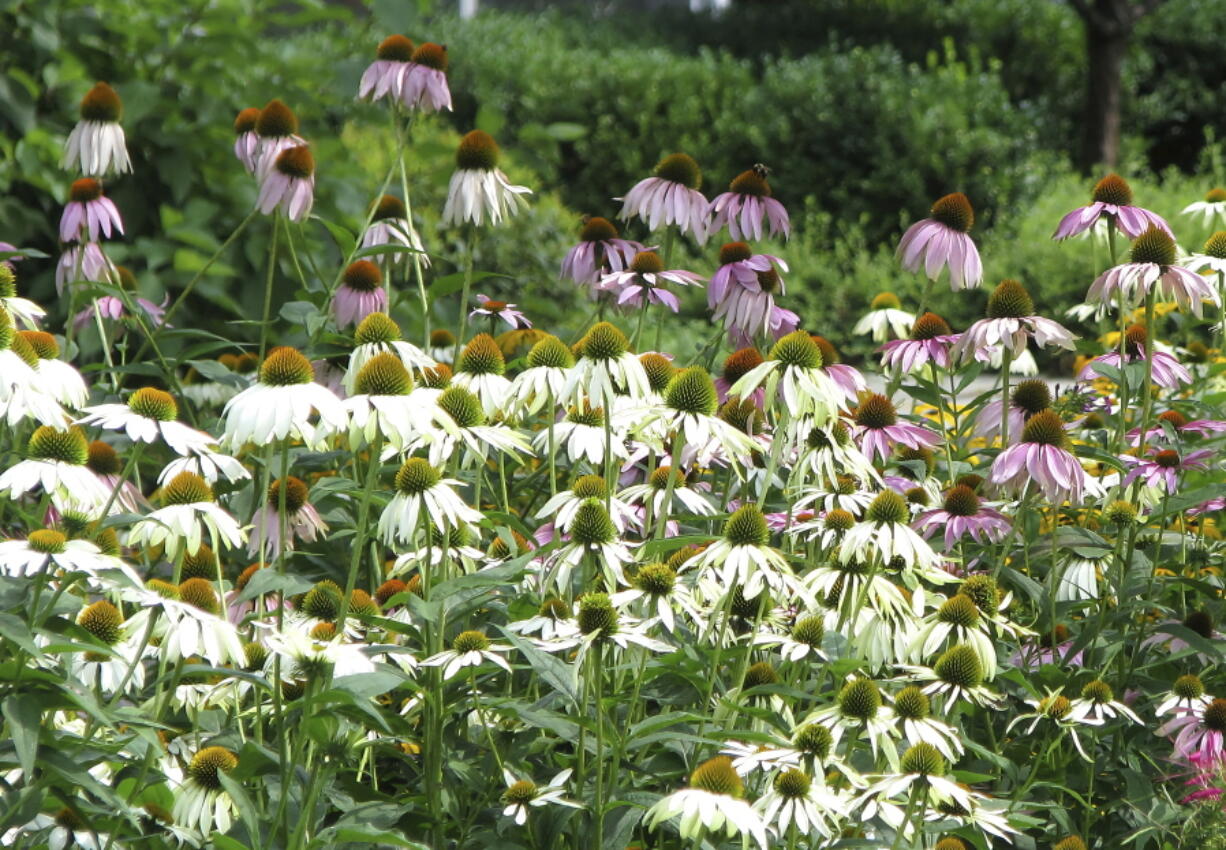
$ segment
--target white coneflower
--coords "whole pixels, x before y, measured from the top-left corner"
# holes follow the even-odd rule
[[[564,418],[554,426],[552,438],[555,449],[563,448],[568,459],[574,464],[584,459],[594,468],[600,468],[605,461],[606,444],[612,456],[623,461],[630,458],[622,430],[612,428],[606,433],[605,412],[602,407],[594,407],[585,401],[581,405],[571,407]],[[533,445],[537,452],[543,456],[548,452],[551,438],[548,428],[537,432],[533,439]]]
[[[897,559],[907,567],[930,573],[937,573],[937,568],[942,559],[909,524],[912,514],[904,497],[892,490],[885,490],[878,494],[866,510],[864,519],[847,532],[840,548],[839,558],[844,564],[853,559],[864,559],[875,556],[885,565]]]
[[[554,335],[546,335],[532,346],[526,358],[527,368],[523,369],[512,381],[511,397],[521,410],[528,415],[536,414],[552,399],[555,406],[569,402],[566,392],[571,370],[575,364],[575,358],[569,347]],[[551,410],[546,413],[552,416],[555,411]]]
[[[71,132],[65,144],[65,151],[61,166],[68,171],[77,170],[88,176],[102,176],[109,172],[122,173],[132,171],[123,129],[119,122],[122,115],[122,102],[113,88],[105,82],[97,82],[83,98],[80,105],[80,119]]]
[[[763,850],[768,846],[766,827],[760,815],[743,798],[745,794],[744,784],[727,756],[718,756],[699,765],[691,775],[690,786],[662,798],[645,813],[644,820],[649,831],[654,830],[663,822],[679,816],[678,830],[683,840],[694,841],[708,831],[729,838],[741,834],[745,843],[752,836]]]
[[[931,668],[917,667],[908,668],[914,680],[929,682],[922,689],[927,696],[939,695],[944,697],[940,711],[950,712],[958,702],[964,700],[980,707],[996,706],[1002,698],[984,685],[985,670],[978,651],[968,644],[959,644],[947,650],[938,657]]]
[[[424,516],[432,528],[445,532],[447,528],[478,523],[482,518],[482,514],[468,506],[455,492],[454,488],[462,483],[452,479],[444,479],[438,470],[424,458],[408,458],[395,476],[396,493],[382,513],[378,526],[379,535],[391,547],[398,542],[412,544],[422,532],[421,520]]]
[[[262,172],[257,206],[261,213],[268,215],[279,209],[290,221],[301,222],[309,216],[312,207],[315,178],[315,162],[309,146],[302,144],[282,149],[275,157],[269,167]]]
[[[544,585],[558,588],[562,593],[570,590],[572,572],[590,558],[610,589],[626,585],[623,567],[633,559],[627,544],[619,537],[617,527],[607,511],[603,500],[596,498],[586,498],[578,505],[569,526],[570,541],[554,552],[544,579]],[[583,576],[584,582],[590,580],[593,576]]]
[[[61,429],[50,426],[40,426],[28,440],[26,458],[0,474],[0,492],[7,492],[9,497],[14,499],[40,486],[52,499],[57,508],[62,508],[70,503],[98,510],[106,504],[111,492],[88,467],[88,444],[82,431],[76,427]]]
[[[790,768],[777,772],[767,792],[753,805],[773,834],[781,838],[794,828],[801,835],[817,834],[827,839],[835,835],[839,825],[851,812],[849,796],[829,788],[821,777],[814,777],[799,769]]]
[[[671,378],[664,392],[663,404],[637,408],[630,405],[622,414],[622,419],[633,423],[632,429],[640,434],[658,424],[666,427],[668,432],[680,435],[684,446],[700,457],[711,457],[718,449],[728,461],[742,465],[761,449],[761,445],[731,424],[715,415],[718,409],[717,392],[712,377],[702,366],[692,366],[678,372]]]
[[[1075,722],[1080,721],[1099,724],[1118,718],[1124,718],[1140,725],[1144,722],[1128,706],[1116,699],[1112,688],[1100,678],[1086,684],[1082,689],[1080,697],[1071,701],[1069,720]]]
[[[451,649],[440,652],[422,661],[421,666],[443,667],[442,675],[444,680],[449,679],[467,667],[476,667],[488,662],[497,665],[510,674],[512,667],[503,655],[513,649],[510,645],[491,643],[489,639],[483,632],[476,630],[468,630],[460,633],[453,639]]]
[[[209,746],[196,752],[189,763],[184,779],[176,789],[173,816],[176,823],[193,830],[205,838],[213,835],[214,831],[223,835],[233,825],[237,812],[237,806],[228,793],[223,789],[220,776],[232,772],[238,765],[238,759],[234,753],[220,746]]]
[[[925,742],[933,746],[947,759],[952,761],[959,757],[965,749],[961,735],[958,729],[932,716],[929,698],[918,686],[910,685],[893,697],[893,712],[901,723],[905,740],[912,744]]]
[[[156,618],[152,635],[158,639],[158,651],[171,663],[197,656],[218,667],[231,663],[245,666],[246,656],[237,628],[224,616],[221,601],[212,582],[203,578],[189,578],[176,587],[168,582],[150,581],[148,587],[121,592],[121,596],[141,608],[129,621],[129,629],[134,634],[144,634],[150,618]]]
[[[421,432],[413,442],[405,448],[407,452],[426,447],[431,464],[442,465],[457,451],[461,451],[460,462],[461,468],[483,463],[492,450],[516,457],[520,454],[532,454],[531,446],[526,437],[518,430],[503,424],[489,424],[479,399],[465,388],[458,386],[450,386],[437,395],[435,402],[437,409],[431,414],[441,416],[441,427]]]
[[[609,516],[618,534],[623,533],[626,527],[636,525],[636,514],[632,506],[618,496],[611,496],[605,480],[599,475],[590,474],[577,477],[570,489],[561,491],[546,501],[536,512],[537,518],[550,518],[554,527],[565,533],[569,532],[580,507],[589,499],[595,499],[607,505]]]
[[[1208,191],[1203,200],[1191,203],[1182,210],[1182,214],[1193,216],[1201,216],[1203,225],[1207,227],[1211,226],[1215,219],[1220,219],[1226,224],[1226,189],[1216,187]]]
[[[912,659],[919,660],[932,657],[951,644],[966,644],[974,649],[983,667],[986,678],[990,680],[996,675],[997,657],[993,640],[988,630],[988,622],[982,615],[976,602],[967,594],[959,593],[945,600],[919,623],[910,646]],[[920,587],[912,595],[912,604],[916,614],[921,614],[928,595]]]
[[[1109,557],[1095,559],[1080,557],[1073,557],[1068,560],[1060,574],[1055,597],[1057,602],[1077,602],[1099,598],[1099,573],[1105,574],[1109,564]]]
[[[753,600],[766,589],[777,595],[808,597],[808,593],[795,577],[784,555],[769,545],[770,534],[764,515],[755,505],[749,504],[738,508],[725,523],[722,537],[704,549],[693,564],[700,577],[705,573],[715,577],[723,592],[728,593],[738,590],[748,600]]]
[[[415,388],[411,376],[398,355],[387,350],[367,360],[356,377],[351,395],[343,403],[350,418],[350,447],[355,450],[363,443],[370,444],[378,434],[399,452],[421,434],[439,428],[455,430],[452,420],[435,404],[440,391],[422,387]]]
[[[93,542],[83,539],[68,539],[63,532],[52,529],[39,529],[29,533],[26,539],[7,540],[0,542],[0,572],[11,577],[33,576],[42,573],[50,566],[69,572],[82,572],[94,578],[108,571],[120,571],[137,586],[142,581],[133,569],[119,558],[105,553]]]
[[[504,816],[513,818],[516,824],[521,826],[526,823],[530,808],[536,808],[551,804],[575,808],[583,808],[583,804],[564,798],[566,784],[573,770],[568,768],[555,775],[546,786],[539,786],[530,780],[520,779],[512,772],[504,768],[503,776],[507,786],[500,799],[505,806],[502,812]]]
[[[693,621],[700,620],[700,614],[689,588],[677,582],[677,574],[669,564],[658,562],[640,565],[630,578],[630,589],[614,593],[611,597],[612,604],[619,609],[634,605],[647,614],[641,622],[647,627],[658,621],[671,633],[677,630],[676,611],[682,611]]]
[[[690,486],[685,471],[679,470],[674,474],[669,466],[661,466],[652,472],[644,483],[624,488],[618,497],[629,503],[650,506],[652,516],[659,516],[664,513],[672,513],[674,499],[683,510],[694,515],[708,516],[716,513],[716,508],[701,492]],[[668,495],[668,481],[670,477],[674,478],[670,503],[666,504],[665,500]]]
[[[207,530],[210,545],[213,549],[236,548],[246,540],[246,534],[235,519],[216,503],[212,489],[204,479],[190,472],[182,472],[160,489],[160,498],[163,506],[134,523],[129,532],[128,545],[164,546],[168,559],[174,561],[181,550],[188,555],[196,553],[201,548]]]
[[[0,309],[0,417],[12,427],[28,419],[33,419],[44,425],[63,427],[71,420],[56,396],[49,393],[56,385],[51,368],[43,376],[40,357],[35,347],[39,337],[50,336],[41,332],[15,331],[7,313]]]
[[[35,369],[38,377],[34,388],[48,395],[64,406],[74,409],[81,409],[88,399],[89,389],[78,370],[69,363],[59,359],[60,347],[54,336],[48,332],[35,330],[20,330],[16,334],[29,345],[38,359]]]
[[[822,648],[825,632],[824,619],[819,615],[805,615],[797,618],[789,631],[780,632],[767,628],[752,637],[753,646],[777,647],[785,660],[792,662],[800,662],[807,659],[824,661],[828,659]]]
[[[456,155],[457,168],[451,179],[442,218],[443,226],[471,223],[480,227],[486,221],[496,226],[505,218],[517,212],[521,204],[520,195],[532,193],[528,188],[511,184],[504,173],[497,168],[500,152],[497,144],[489,134],[479,130],[473,130],[463,137]]]
[[[1162,701],[1155,709],[1156,716],[1161,717],[1166,714],[1171,713],[1176,715],[1203,712],[1205,707],[1212,703],[1213,697],[1207,694],[1203,682],[1199,676],[1192,674],[1185,674],[1176,679]]]
[[[327,532],[329,527],[309,500],[309,490],[302,480],[293,476],[287,476],[285,480],[277,479],[270,486],[263,504],[258,508],[253,516],[248,551],[249,555],[264,558],[266,552],[271,553],[268,557],[274,556],[282,550],[280,509],[284,490],[286,537],[284,544],[285,549],[294,549],[294,540],[299,539],[307,543],[314,542],[318,534]]]
[[[780,436],[796,447],[799,457],[795,465],[795,471],[802,474],[807,472],[823,484],[836,482],[840,475],[852,475],[858,480],[875,483],[880,481],[880,474],[854,440],[850,429],[844,420],[838,418],[826,426],[817,426],[812,418],[805,416],[792,420],[788,427],[788,433]]]
[[[819,347],[809,334],[803,331],[796,331],[783,337],[775,343],[767,360],[747,373],[732,386],[729,393],[742,398],[748,397],[760,386],[765,386],[765,399],[769,406],[780,400],[792,416],[811,414],[816,427],[824,426],[834,418],[836,412],[843,403],[844,393],[823,370],[823,358]]]
[[[925,808],[945,802],[952,802],[969,811],[976,805],[975,795],[944,775],[948,772],[948,763],[936,747],[926,742],[919,742],[911,746],[904,752],[894,773],[882,775],[851,803],[851,809],[858,812],[862,820],[866,821],[878,818],[905,835],[910,834],[915,827],[907,820],[904,805],[895,801],[900,797],[911,793],[910,799],[919,799]]]
[[[268,639],[268,648],[274,654],[289,662],[292,670],[310,673],[326,671],[336,678],[375,672],[376,666],[365,642],[349,640],[347,633],[339,633],[333,623],[325,622],[309,628],[288,626],[283,630],[270,633]]]
[[[861,318],[853,328],[853,333],[861,335],[870,335],[875,342],[883,343],[890,339],[891,332],[896,339],[906,338],[916,320],[916,316],[901,309],[901,303],[895,294],[883,291],[874,297],[870,306],[870,311]]]
[[[104,694],[113,694],[124,682],[129,689],[140,689],[144,683],[144,667],[139,662],[138,654],[144,645],[137,635],[125,628],[123,614],[110,602],[104,599],[85,606],[77,617],[77,624],[107,649],[72,653],[68,658],[68,666],[73,675],[88,687],[97,688]]]
[[[641,361],[629,351],[630,342],[619,329],[607,322],[600,322],[589,329],[578,345],[579,358],[572,370],[565,392],[567,396],[580,392],[594,405],[608,408],[615,396],[625,394],[633,398],[643,398],[651,392],[650,382]]]
[[[505,377],[506,364],[504,355],[490,334],[482,333],[472,338],[460,353],[456,361],[452,384],[468,390],[480,400],[484,415],[488,418],[495,418],[505,409],[512,387],[510,380]]]
[[[565,646],[574,645],[568,642],[581,636],[578,625],[574,617],[571,606],[557,596],[548,596],[540,605],[534,616],[507,624],[506,631],[522,635],[540,635],[533,644],[541,648],[551,648],[558,641],[566,642]]]
[[[7,261],[0,261],[0,307],[10,315],[11,319],[19,325],[28,329],[36,329],[46,314],[46,310],[34,302],[18,295],[16,274],[11,263]],[[0,250],[4,250],[6,243],[0,243]]]
[[[344,407],[335,394],[314,382],[314,372],[309,360],[296,349],[279,346],[271,351],[260,366],[258,382],[228,401],[223,411],[224,423],[223,445],[237,448],[248,442],[265,445],[275,440],[300,439],[310,447],[319,447],[332,432],[345,429],[347,422]],[[319,413],[319,421],[313,425],[311,421],[312,410]]]
[[[354,331],[355,346],[352,352],[342,385],[347,394],[353,395],[357,377],[368,360],[382,353],[391,352],[397,355],[410,373],[438,366],[435,359],[414,345],[403,340],[399,325],[385,313],[375,312],[365,316]]]
[[[875,682],[868,678],[849,676],[834,702],[809,714],[804,720],[804,724],[819,724],[830,732],[832,745],[837,747],[843,737],[849,733],[860,739],[867,739],[874,758],[878,757],[878,752],[884,753],[891,764],[897,764],[897,752],[894,739],[900,735],[895,724],[896,719],[892,710],[884,704],[880,689]]]
[[[158,475],[158,484],[163,485],[182,472],[191,472],[203,478],[211,485],[223,478],[232,483],[251,478],[251,474],[242,463],[232,456],[208,450],[204,450],[189,455],[177,458],[168,463]]]
[[[104,404],[83,408],[84,415],[76,424],[92,425],[107,430],[122,431],[134,442],[152,443],[161,438],[172,451],[181,456],[209,451],[217,444],[217,439],[208,434],[178,422],[178,404],[170,393],[151,387],[137,389],[124,404]]]

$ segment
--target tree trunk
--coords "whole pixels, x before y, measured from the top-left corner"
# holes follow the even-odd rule
[[[1102,164],[1111,169],[1117,164],[1121,131],[1122,69],[1128,45],[1130,28],[1120,27],[1099,28],[1086,21],[1088,69],[1087,101],[1083,121],[1083,142],[1081,164],[1086,170]]]

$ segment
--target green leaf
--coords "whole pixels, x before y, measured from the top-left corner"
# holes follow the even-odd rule
[[[304,577],[288,575],[280,575],[274,570],[266,568],[255,572],[244,589],[235,600],[237,604],[272,592],[279,591],[288,596],[304,593],[313,587],[313,583]]]
[[[4,716],[10,726],[13,742],[17,751],[19,762],[28,782],[33,769],[37,752],[43,700],[33,693],[23,693],[10,695],[3,703]]]
[[[524,656],[536,672],[548,683],[560,693],[566,696],[573,705],[578,705],[578,671],[574,665],[567,664],[560,659],[533,646],[500,624],[499,629],[504,635]]]
[[[247,794],[242,783],[238,782],[222,771],[218,771],[217,776],[225,790],[234,801],[239,811],[240,817],[246,826],[250,834],[256,836],[260,834],[260,823],[256,808]]]
[[[442,277],[436,278],[429,288],[428,293],[429,298],[432,303],[438,299],[463,290],[465,272],[457,272]],[[477,271],[472,274],[471,282],[475,283],[493,277],[504,277],[508,276],[491,272]]]

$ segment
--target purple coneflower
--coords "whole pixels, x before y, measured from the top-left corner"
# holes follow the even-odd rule
[[[1035,314],[1033,300],[1025,288],[1015,280],[1006,279],[1000,282],[988,299],[987,318],[975,322],[964,332],[953,346],[951,353],[955,358],[965,360],[972,357],[986,363],[997,346],[1003,346],[1012,357],[1024,352],[1031,337],[1040,346],[1054,345],[1066,349],[1074,348],[1074,336],[1057,322]]]
[[[723,404],[729,399],[731,387],[746,374],[764,362],[764,358],[759,350],[753,347],[744,347],[725,358],[721,374],[714,381],[719,403]],[[749,396],[756,406],[761,407],[765,400],[765,391],[763,387],[758,387]]]
[[[255,128],[258,140],[255,158],[256,163],[255,174],[260,180],[273,167],[279,154],[285,149],[305,145],[307,141],[298,135],[298,119],[291,109],[280,99],[273,99],[267,103],[257,116]]]
[[[260,138],[256,130],[257,125],[260,114],[260,109],[255,107],[241,109],[234,121],[235,140],[234,145],[234,154],[249,174],[254,174],[258,163],[258,157]]]
[[[882,367],[896,368],[905,373],[916,371],[931,363],[942,368],[949,367],[949,349],[959,338],[944,319],[932,312],[926,312],[915,320],[908,339],[893,340],[885,343],[879,350],[882,354]]]
[[[502,171],[497,168],[500,152],[498,145],[490,135],[480,130],[474,130],[463,136],[456,154],[457,169],[452,175],[442,218],[443,225],[454,225],[470,222],[478,227],[488,218],[490,224],[497,225],[506,217],[518,211],[520,203],[519,195],[532,193],[525,187],[512,185]]]
[[[446,46],[427,42],[418,46],[411,54],[411,61],[402,76],[399,95],[402,102],[406,107],[427,112],[436,112],[444,109],[451,111],[453,107],[446,74],[448,63]]]
[[[1089,230],[1105,214],[1108,222],[1131,239],[1135,239],[1150,227],[1155,227],[1170,235],[1170,228],[1164,219],[1151,211],[1132,205],[1132,190],[1124,179],[1115,174],[1108,174],[1095,185],[1090,204],[1072,211],[1062,218],[1052,238],[1056,240],[1062,240]]]
[[[94,178],[83,178],[73,182],[70,191],[70,199],[63,210],[59,231],[61,242],[71,242],[81,239],[91,242],[99,242],[101,235],[110,238],[113,232],[123,233],[123,224],[117,208],[112,201],[104,196],[101,183]]]
[[[69,170],[77,169],[87,176],[101,176],[110,171],[117,173],[131,172],[131,164],[126,148],[124,132],[119,122],[122,112],[122,102],[113,88],[104,82],[97,82],[80,103],[80,119],[71,132],[66,142],[62,166]]]
[[[867,380],[855,367],[841,363],[841,355],[835,346],[825,337],[814,334],[809,335],[822,354],[823,364],[822,369],[838,388],[841,389],[848,402],[856,402],[868,388]],[[800,319],[789,311],[782,311],[789,314],[798,324]]]
[[[529,328],[533,325],[520,310],[516,309],[518,305],[502,301],[493,300],[481,293],[475,296],[479,306],[470,313],[470,318],[481,316],[496,318],[500,318],[514,329]]]
[[[66,244],[57,264],[55,275],[57,294],[62,294],[65,284],[81,281],[113,283],[118,279],[114,264],[106,256],[99,245],[93,242],[80,243],[71,242]]]
[[[999,512],[983,505],[975,491],[968,485],[958,484],[947,491],[941,508],[923,512],[914,520],[914,527],[927,538],[943,527],[945,549],[950,550],[962,537],[969,536],[978,543],[992,543],[1001,541],[1011,528],[1010,520]]]
[[[991,482],[1008,490],[1019,491],[1034,481],[1049,501],[1058,504],[1067,499],[1074,504],[1080,502],[1087,475],[1076,457],[1068,451],[1069,442],[1063,421],[1054,411],[1046,410],[1032,416],[1023,427],[1021,442],[1006,448],[998,454],[991,467]]]
[[[771,191],[767,178],[769,170],[765,165],[755,164],[751,169],[743,172],[731,181],[728,191],[717,196],[709,203],[708,214],[712,217],[706,229],[709,234],[717,233],[726,225],[732,238],[738,240],[752,238],[761,241],[763,218],[768,222],[768,235],[772,237],[782,234],[787,239],[790,235],[790,221],[787,211],[780,202],[771,197]]]
[[[1176,247],[1174,240],[1166,230],[1153,226],[1137,237],[1131,248],[1130,262],[1112,267],[1099,276],[1090,287],[1086,300],[1107,304],[1112,304],[1118,292],[1126,302],[1135,303],[1148,295],[1154,287],[1165,296],[1174,300],[1184,309],[1190,309],[1199,318],[1202,314],[1203,300],[1213,300],[1215,295],[1212,285],[1202,276],[1175,264]]]
[[[774,341],[796,330],[799,324],[799,317],[793,312],[780,307],[775,302],[775,294],[784,294],[784,281],[774,267],[756,274],[752,283],[732,285],[715,308],[712,319],[723,320],[732,344],[740,346],[751,346],[757,336],[768,336]]]
[[[283,490],[285,503],[287,537],[284,548],[293,549],[295,540],[299,539],[309,543],[314,541],[319,533],[328,531],[328,526],[308,499],[309,494],[307,486],[303,481],[293,476],[287,476],[284,485],[279,478],[269,486],[264,502],[256,511],[252,518],[252,531],[249,540],[249,555],[264,558],[266,553],[274,555],[282,550],[280,512]]]
[[[1147,439],[1160,438],[1165,435],[1164,424],[1168,426],[1180,437],[1189,434],[1205,437],[1218,433],[1226,432],[1226,421],[1201,419],[1189,421],[1182,413],[1174,409],[1165,411],[1157,416],[1157,422],[1146,434]],[[1135,444],[1140,436],[1140,428],[1128,431],[1128,438]]]
[[[982,265],[976,246],[968,235],[974,221],[973,209],[966,195],[959,192],[944,196],[933,204],[929,218],[921,220],[907,229],[896,252],[906,270],[913,273],[919,271],[922,262],[926,275],[935,282],[944,266],[949,266],[951,289],[977,288],[982,282]]]
[[[874,393],[866,396],[853,413],[856,441],[864,454],[871,459],[876,455],[884,462],[890,456],[894,445],[900,444],[912,449],[931,448],[939,443],[938,436],[925,427],[906,422],[900,422],[894,405],[886,396]]]
[[[663,288],[662,284],[666,282],[682,285],[700,285],[703,279],[695,273],[683,270],[665,270],[660,256],[653,250],[644,250],[636,254],[628,269],[620,272],[614,272],[604,276],[599,285],[599,289],[617,292],[616,302],[620,305],[639,305],[645,296],[649,303],[666,304],[675,314],[679,309],[679,303],[675,294]]]
[[[1098,356],[1089,362],[1078,375],[1079,380],[1092,380],[1101,373],[1095,368],[1097,364],[1106,365],[1118,370],[1131,363],[1144,361],[1148,333],[1143,325],[1137,324],[1129,327],[1125,332],[1125,358],[1121,358],[1120,351],[1111,351]],[[1181,384],[1192,384],[1192,376],[1188,371],[1175,357],[1160,351],[1154,351],[1150,370],[1153,383],[1166,389],[1175,389]]]
[[[676,224],[681,233],[690,233],[700,245],[707,240],[707,211],[709,203],[699,190],[702,180],[701,170],[693,158],[683,153],[674,153],[661,160],[655,168],[654,175],[639,182],[624,196],[623,204],[619,217],[625,220],[638,216],[644,220],[653,232],[661,227]]]
[[[343,272],[340,285],[334,294],[332,308],[339,330],[351,325],[356,325],[372,313],[387,311],[388,301],[387,291],[382,284],[382,273],[376,264],[368,260],[357,260],[349,265]]]
[[[635,241],[620,238],[616,226],[606,218],[595,216],[585,216],[580,233],[580,242],[570,249],[562,262],[561,276],[578,284],[596,288],[603,273],[622,271],[629,267],[637,253],[644,249],[643,245]]]
[[[1017,441],[1027,420],[1034,415],[1050,408],[1053,400],[1051,391],[1046,382],[1038,379],[1021,381],[1011,390],[1008,411],[1008,434],[1013,442]],[[1002,400],[998,398],[985,404],[976,420],[975,434],[991,440],[1002,433]]]
[[[282,149],[276,156],[274,165],[262,175],[258,203],[259,209],[264,214],[270,214],[279,207],[289,220],[297,222],[305,220],[309,214],[313,203],[313,196],[315,163],[309,147],[304,144]]]
[[[394,98],[400,98],[404,75],[409,67],[415,47],[414,42],[402,35],[397,34],[386,37],[377,47],[376,58],[364,71],[360,81],[358,99],[369,99],[374,101],[390,95]]]
[[[74,328],[79,330],[88,324],[95,321],[95,312],[104,320],[117,321],[127,317],[128,313],[123,300],[116,296],[104,295],[95,299],[92,304],[79,312],[74,319]],[[120,287],[133,294],[130,300],[144,312],[153,325],[160,325],[165,312],[164,305],[158,305],[136,294],[138,290],[138,284],[132,272],[124,266],[114,266],[115,279]]]
[[[1208,470],[1205,460],[1215,453],[1206,449],[1198,450],[1182,455],[1178,451],[1151,446],[1148,451],[1149,457],[1139,458],[1129,455],[1123,455],[1119,458],[1131,467],[1121,485],[1126,486],[1139,478],[1146,486],[1159,487],[1165,485],[1167,494],[1173,494],[1177,491],[1179,474],[1190,469]]]
[[[1198,710],[1177,715],[1158,729],[1156,734],[1168,736],[1174,733],[1174,756],[1180,759],[1220,760],[1226,757],[1226,699],[1218,698]]]
[[[431,266],[429,256],[425,252],[419,235],[409,219],[407,207],[402,200],[392,195],[383,195],[374,205],[373,216],[370,224],[363,234],[361,241],[361,249],[388,246],[403,246],[404,251],[384,252],[370,258],[386,272],[400,264],[407,270],[415,252],[424,268]]]

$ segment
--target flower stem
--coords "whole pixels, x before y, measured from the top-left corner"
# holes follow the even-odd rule
[[[1001,363],[1001,378],[1002,382],[1000,419],[1001,447],[1002,452],[1008,448],[1009,434],[1010,397],[1009,393],[1010,383],[1010,374],[1013,352],[1007,343],[1002,346]]]
[[[336,619],[337,635],[343,635],[350,599],[356,584],[356,580],[368,529],[368,522],[371,499],[378,480],[381,464],[380,458],[382,442],[382,434],[378,431],[369,445],[370,459],[365,482],[360,498],[349,567],[344,592]]]
[[[274,210],[272,233],[268,258],[268,264],[261,325],[261,336],[259,354],[260,361],[264,359],[266,352],[271,309],[272,296],[275,272],[278,234],[279,230],[278,223],[280,212]]]
[[[594,832],[595,845],[596,850],[604,850],[604,813],[605,808],[604,767],[603,753],[604,745],[603,681],[604,675],[602,660],[604,649],[603,644],[597,641],[591,654],[591,674],[594,684],[595,698],[596,748],[594,761],[596,769],[595,779],[596,783],[594,814],[595,819]]]

